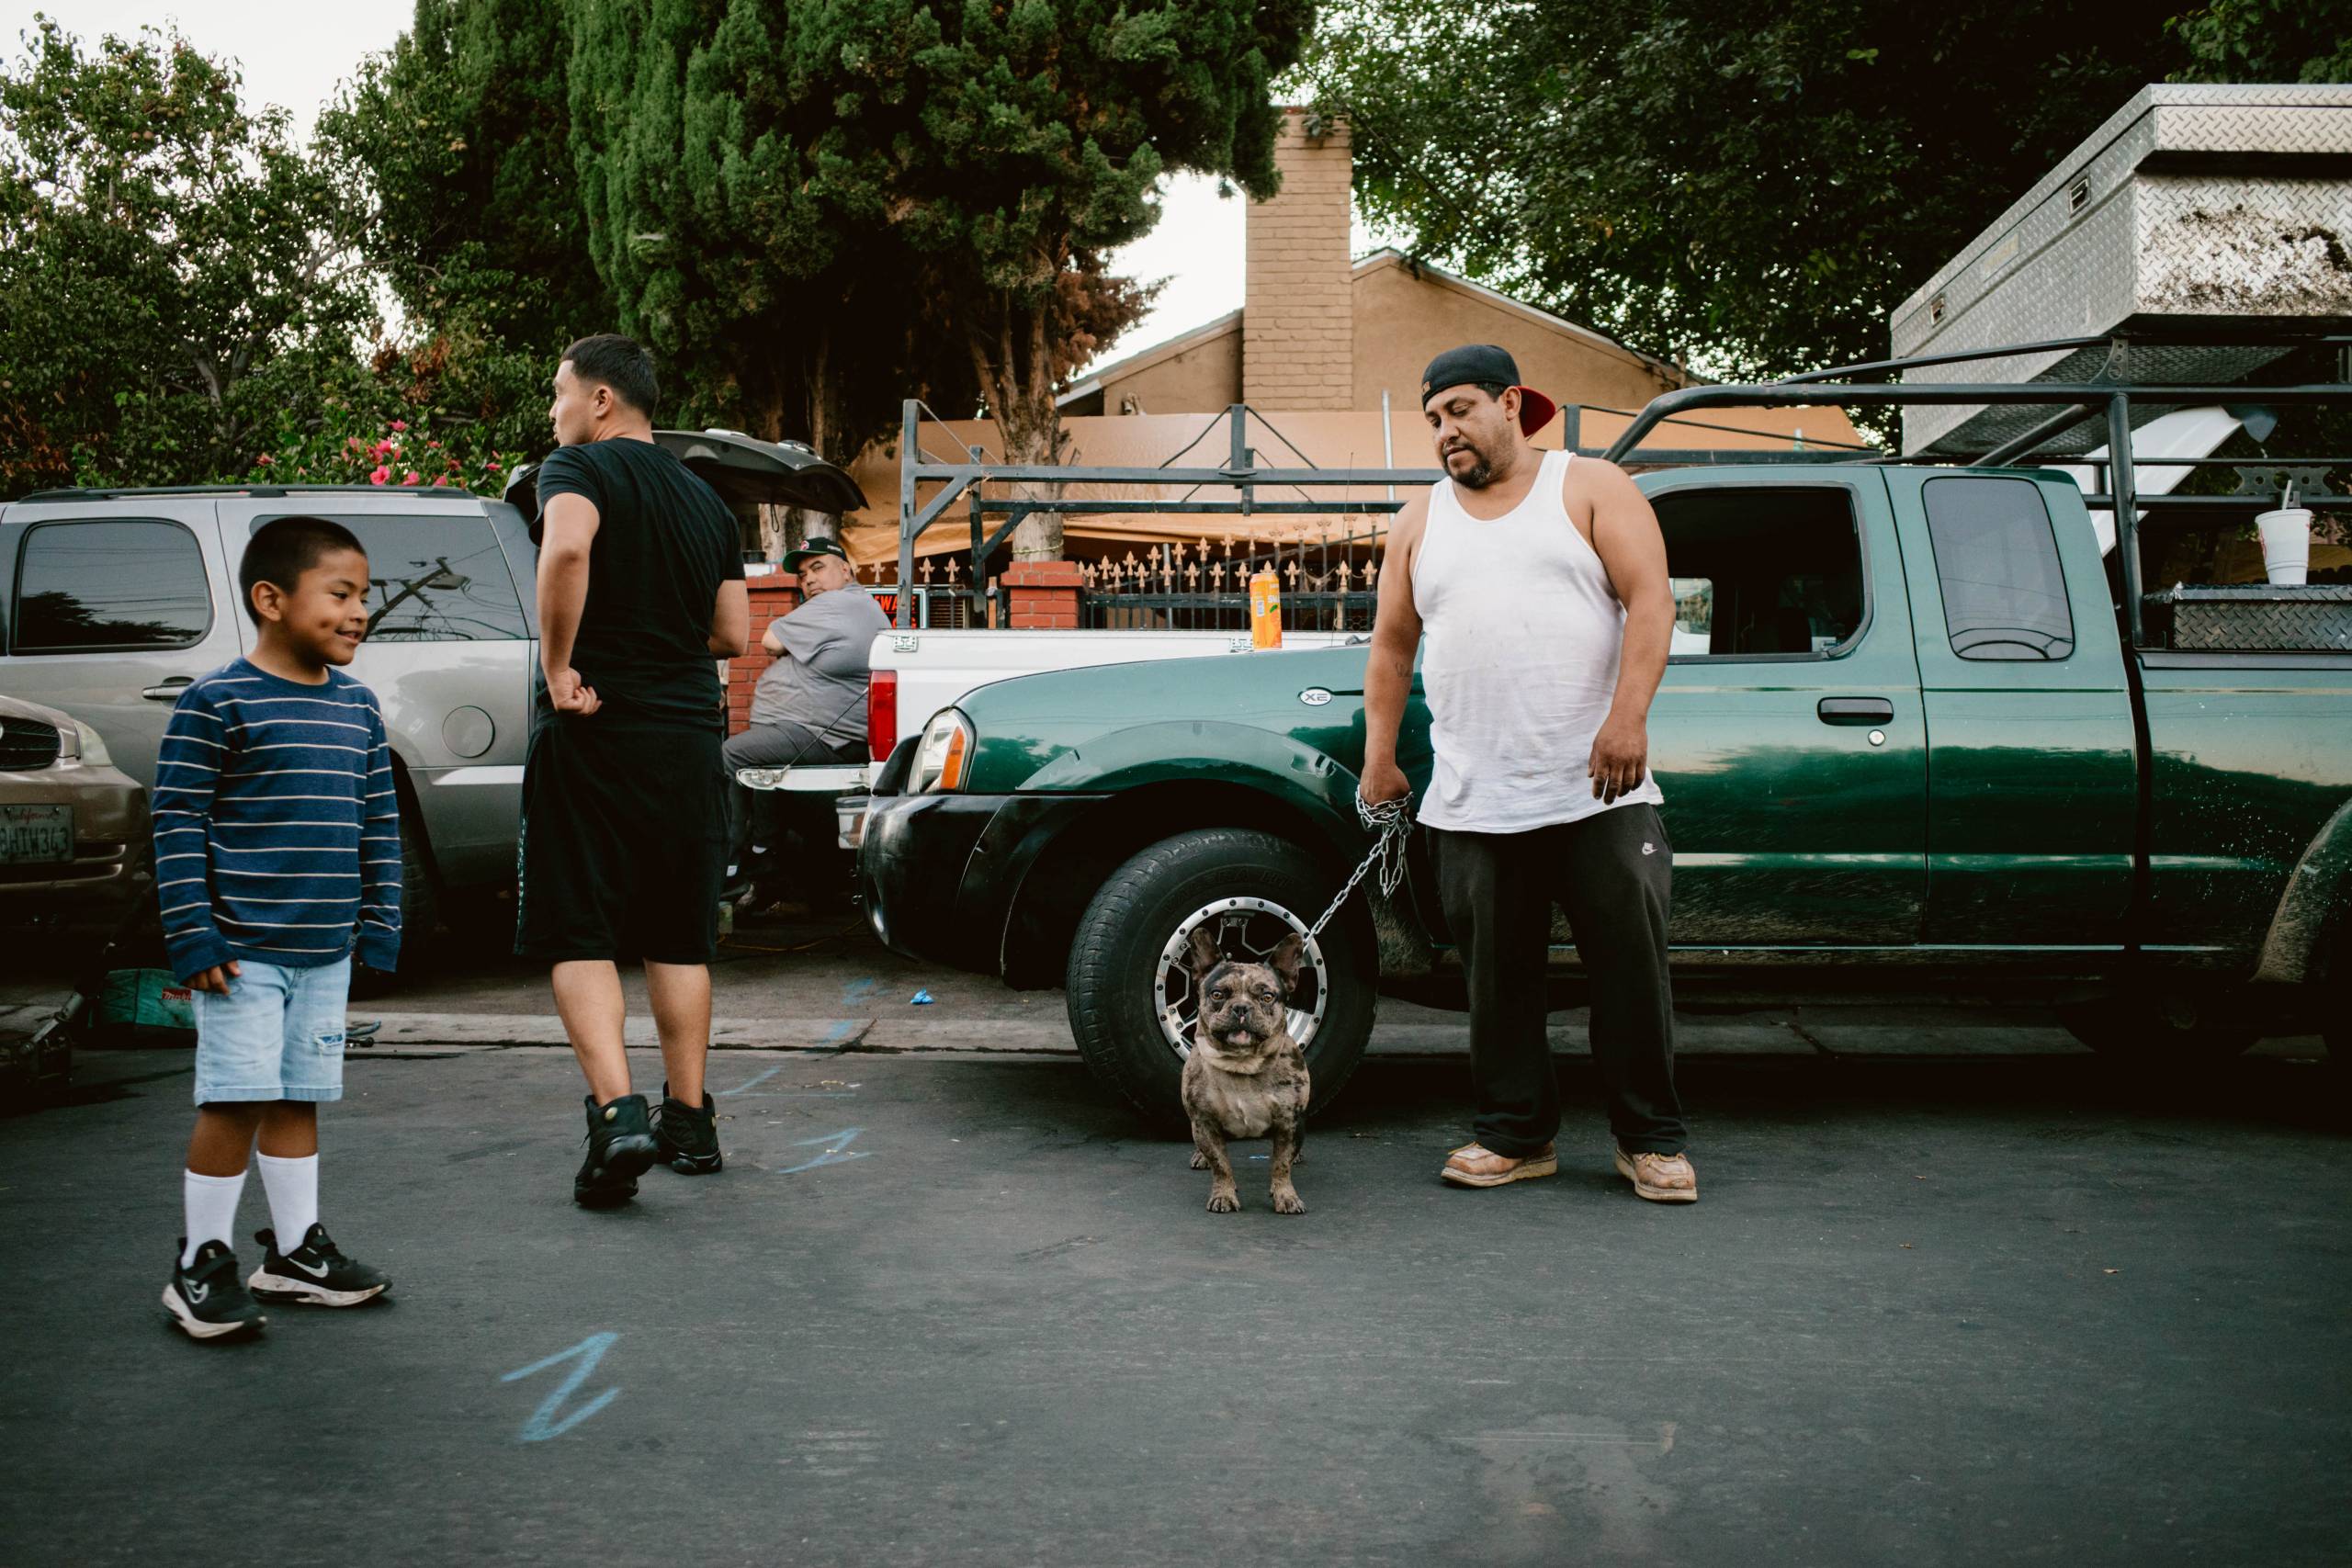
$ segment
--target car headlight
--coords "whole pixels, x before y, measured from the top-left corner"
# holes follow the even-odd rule
[[[111,766],[111,757],[102,739],[96,730],[85,723],[74,720],[72,734],[61,738],[65,743],[61,749],[62,755],[78,759],[85,765],[96,767]]]
[[[933,715],[922,734],[910,781],[910,793],[957,789],[964,781],[976,739],[969,723],[960,712],[951,707]]]

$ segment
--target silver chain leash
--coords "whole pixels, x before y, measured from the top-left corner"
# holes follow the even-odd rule
[[[1378,804],[1367,802],[1359,792],[1355,803],[1360,822],[1366,831],[1376,835],[1374,844],[1306,934],[1309,941],[1316,940],[1369,872],[1378,866],[1381,894],[1393,897],[1406,872],[1406,847],[1411,822],[1409,794]]]

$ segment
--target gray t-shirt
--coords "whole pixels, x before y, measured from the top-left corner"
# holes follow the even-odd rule
[[[865,698],[870,674],[870,647],[874,635],[888,630],[891,624],[864,588],[852,586],[817,594],[772,625],[785,652],[761,673],[755,686],[748,721],[754,726],[790,721],[803,726],[835,746],[854,744],[865,737]]]

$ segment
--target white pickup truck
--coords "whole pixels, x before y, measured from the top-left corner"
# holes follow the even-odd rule
[[[843,849],[855,849],[860,842],[870,783],[899,742],[922,733],[932,716],[981,685],[1025,675],[1091,666],[1182,658],[1248,657],[1252,650],[1249,633],[1224,631],[1048,631],[908,629],[877,634],[872,645],[868,712],[869,760],[862,763],[742,769],[736,776],[747,787],[833,795]],[[1286,649],[1335,647],[1351,641],[1349,633],[1285,632]]]

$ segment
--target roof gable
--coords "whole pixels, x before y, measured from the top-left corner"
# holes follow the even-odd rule
[[[1411,257],[1393,248],[1383,248],[1354,263],[1354,276],[1359,279],[1378,269],[1393,267],[1407,270],[1419,281],[1454,290],[1677,381],[1690,379],[1687,372],[1663,360],[1639,353],[1598,330],[1544,310],[1425,261]]]
[[[1107,382],[1129,377],[1201,345],[1242,330],[1244,310],[1237,309],[1177,336],[1089,372],[1085,378],[1057,396],[1057,404],[1067,404],[1101,389]]]

